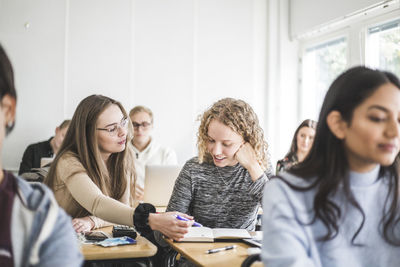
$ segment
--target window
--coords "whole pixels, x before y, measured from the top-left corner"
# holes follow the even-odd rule
[[[342,72],[347,68],[347,39],[344,37],[340,37],[335,39],[305,47],[302,58],[301,87],[301,99],[300,114],[302,118],[317,119],[325,94],[333,80]]]
[[[371,67],[390,71],[394,73],[400,78],[400,19],[396,19],[389,22],[368,28],[366,42],[366,65]]]

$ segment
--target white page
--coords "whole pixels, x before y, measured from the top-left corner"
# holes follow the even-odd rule
[[[238,238],[236,239],[245,238],[251,238],[251,236],[247,230],[245,229],[241,229],[223,228],[214,228],[213,230],[214,238],[223,238],[221,239],[228,238],[234,238],[232,239]]]

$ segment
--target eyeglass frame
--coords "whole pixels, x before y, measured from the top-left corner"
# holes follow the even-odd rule
[[[129,120],[127,116],[125,116],[119,123],[115,123],[108,126],[109,127],[117,126],[116,127],[118,128],[107,129],[109,128],[96,128],[96,130],[100,130],[108,132],[111,136],[115,136],[118,132],[117,130],[122,129],[126,129],[128,125],[128,120]]]
[[[133,122],[132,120],[132,125],[135,130],[139,130],[140,126],[141,127],[144,129],[146,129],[152,125],[152,122],[149,122],[145,121],[141,123]]]

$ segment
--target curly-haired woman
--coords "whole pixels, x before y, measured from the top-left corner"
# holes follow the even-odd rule
[[[199,155],[187,161],[178,177],[166,211],[174,210],[186,213],[194,216],[195,220],[207,227],[216,228],[241,228],[251,230],[255,229],[257,213],[262,197],[263,187],[273,173],[267,151],[267,144],[255,113],[248,103],[243,101],[230,98],[225,98],[216,102],[202,115],[198,135],[198,145]]]

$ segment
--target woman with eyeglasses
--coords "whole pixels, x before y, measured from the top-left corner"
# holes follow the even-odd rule
[[[54,192],[59,205],[69,214],[73,217],[73,225],[76,232],[83,232],[108,225],[112,223],[134,226],[144,235],[151,234],[153,230],[158,230],[167,236],[177,240],[183,237],[192,222],[178,221],[174,215],[180,214],[191,220],[191,217],[181,213],[173,212],[159,214],[155,213],[155,208],[149,204],[141,204],[135,210],[129,205],[130,189],[130,184],[134,182],[133,152],[131,143],[132,135],[132,126],[129,122],[126,111],[120,103],[110,98],[100,95],[91,95],[80,102],[74,114],[62,145],[46,177],[45,182]]]
[[[153,130],[153,123],[154,123],[152,110],[144,106],[136,106],[130,111],[129,116],[132,122],[133,128],[134,129],[132,142],[135,159],[134,162],[135,163],[136,179],[135,199],[139,200],[143,199],[144,188],[145,170],[146,165],[177,165],[177,158],[175,152],[170,148],[161,146],[152,138],[151,134]]]

